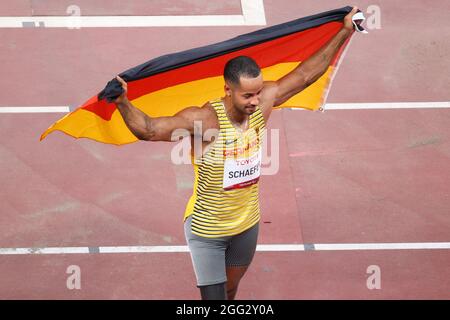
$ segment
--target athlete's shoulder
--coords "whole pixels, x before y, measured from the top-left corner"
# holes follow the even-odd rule
[[[176,114],[184,118],[187,118],[191,120],[207,120],[205,119],[209,117],[214,113],[214,109],[211,105],[210,107],[209,102],[201,106],[191,106],[183,109]]]
[[[219,128],[219,125],[217,115],[213,105],[214,101],[208,101],[202,107],[197,106],[193,106],[185,109],[180,112],[178,115],[190,121],[195,121],[200,122],[204,130],[211,128]]]
[[[211,100],[213,101],[208,101],[201,107],[200,108],[202,113],[202,117],[205,122],[205,127],[208,128],[219,128],[219,123],[216,111],[213,104],[217,102],[219,100]]]
[[[205,115],[212,116],[216,114],[216,112],[213,104],[217,101],[215,100],[210,100],[212,101],[208,101],[202,106],[200,108]]]

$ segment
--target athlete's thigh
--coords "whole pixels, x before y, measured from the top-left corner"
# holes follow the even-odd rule
[[[213,285],[226,282],[227,281],[225,263],[225,254],[227,241],[219,238],[206,238],[198,236],[192,233],[190,222],[191,217],[185,221],[185,236],[189,247],[194,270],[197,280],[197,286]]]
[[[225,253],[225,262],[227,267],[246,267],[250,264],[253,259],[257,244],[258,235],[259,227],[258,223],[253,226],[247,230],[240,234],[236,235],[232,237]]]

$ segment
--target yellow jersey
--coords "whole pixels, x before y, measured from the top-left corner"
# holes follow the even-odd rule
[[[258,181],[261,173],[262,151],[262,143],[265,132],[265,122],[259,106],[249,117],[249,125],[247,130],[242,132],[234,127],[228,118],[222,98],[210,101],[216,113],[219,121],[219,134],[204,155],[198,158],[192,157],[195,175],[194,189],[185,211],[184,220],[192,214],[192,233],[201,236],[210,238],[237,235],[258,223],[260,218]]]

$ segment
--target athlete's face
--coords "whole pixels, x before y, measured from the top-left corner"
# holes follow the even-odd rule
[[[256,107],[260,104],[260,98],[261,92],[263,88],[263,81],[262,74],[258,75],[260,76],[254,78],[240,77],[240,84],[238,85],[231,83],[226,83],[225,88],[226,94],[229,95],[236,110],[239,112],[246,114],[251,114],[256,111]]]

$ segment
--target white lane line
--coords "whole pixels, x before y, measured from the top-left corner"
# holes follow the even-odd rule
[[[189,252],[188,246],[127,246],[121,246],[119,247],[99,247],[99,253],[172,253]]]
[[[353,110],[358,109],[393,109],[416,108],[450,108],[450,102],[391,102],[387,103],[331,103],[325,105],[325,110],[342,110],[349,109]]]
[[[337,251],[346,250],[350,251],[357,250],[410,250],[433,249],[450,249],[450,242],[429,242],[427,243],[370,243],[336,244],[315,244],[314,247],[316,251]]]
[[[396,102],[392,103],[334,103],[326,104],[325,110],[355,110],[362,109],[366,110],[377,109],[407,109],[446,108],[450,108],[450,102]],[[70,106],[38,106],[22,107],[0,106],[0,113],[46,113],[51,112],[66,113],[70,112]],[[306,110],[299,108],[292,108],[292,110]]]
[[[264,252],[268,252],[289,251],[305,251],[305,246],[300,244],[269,244],[271,245],[265,244],[267,245],[260,244],[262,245],[257,245],[257,251]]]
[[[358,243],[336,244],[261,244],[257,246],[257,252],[270,252],[307,251],[345,251],[372,250],[413,250],[450,249],[450,242],[424,242],[422,243]],[[37,248],[0,248],[0,255],[19,255],[42,254],[79,254],[100,253],[118,254],[119,253],[185,253],[189,252],[188,246],[104,246],[102,247],[91,247],[91,251],[88,247],[59,247]],[[308,245],[309,249],[305,249]]]
[[[70,112],[70,110],[69,106],[35,106],[33,107],[0,107],[0,113],[66,113]]]
[[[176,27],[195,26],[241,26],[266,25],[263,0],[241,0],[242,15],[196,15],[174,16],[73,16],[53,16],[11,17],[0,17],[0,28],[15,28],[34,27],[57,28],[65,28],[74,29],[91,27],[95,28],[104,27],[167,27],[172,26]]]
[[[75,21],[72,17],[57,16],[11,17],[0,17],[0,28],[24,28],[28,27],[61,28],[78,29],[82,28],[133,27],[173,27],[214,26],[239,26],[246,25],[244,16],[240,15],[204,15],[202,16],[85,16],[77,17]]]
[[[266,25],[265,13],[263,0],[241,0],[241,4],[243,16],[244,17],[245,25]]]
[[[89,247],[49,247],[47,248],[0,248],[0,255],[20,255],[41,254],[85,254],[89,253]]]
[[[325,104],[324,109],[325,111],[330,110],[354,110],[363,109],[367,110],[376,109],[410,109],[433,108],[450,108],[450,101],[445,101],[443,102],[394,102],[372,103],[329,103]],[[301,108],[290,108],[293,110],[306,110]]]

